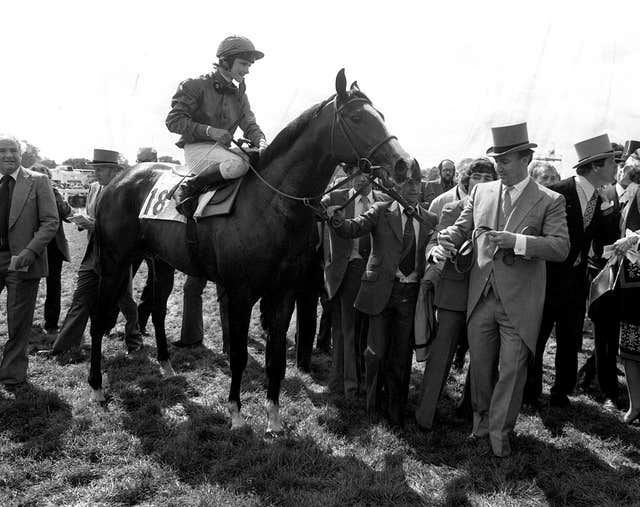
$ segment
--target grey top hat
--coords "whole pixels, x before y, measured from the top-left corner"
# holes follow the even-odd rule
[[[487,150],[487,155],[494,157],[537,147],[537,144],[529,142],[527,126],[526,122],[518,124],[498,127],[492,127],[492,135],[494,145]]]
[[[585,140],[575,144],[575,148],[578,158],[578,163],[572,167],[576,168],[592,162],[610,157],[616,157],[620,155],[621,151],[614,151],[609,138],[608,134],[604,134]]]
[[[119,158],[119,153],[116,151],[101,149],[94,149],[93,161],[86,165],[98,166],[96,165],[107,165],[112,166],[121,167],[118,160]]]

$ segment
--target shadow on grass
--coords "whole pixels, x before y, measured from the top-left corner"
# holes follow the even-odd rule
[[[333,455],[331,449],[323,447],[310,436],[295,436],[291,434],[273,438],[256,433],[250,426],[231,432],[227,414],[211,406],[191,402],[187,380],[179,377],[164,381],[153,375],[128,382],[117,381],[111,388],[121,400],[125,412],[123,423],[125,430],[138,438],[143,452],[171,467],[181,480],[193,486],[217,484],[234,493],[256,496],[264,503],[280,505],[298,505],[311,502],[319,493],[332,505],[420,504],[421,498],[407,483],[401,457],[384,456],[381,467],[375,470],[358,458]],[[131,498],[139,500],[139,492],[131,491]]]
[[[8,434],[10,439],[21,445],[23,452],[33,455],[47,456],[56,453],[65,446],[61,439],[71,426],[72,413],[71,406],[54,391],[44,390],[28,382],[18,387],[12,388],[10,392],[0,391],[0,427],[3,433]]]

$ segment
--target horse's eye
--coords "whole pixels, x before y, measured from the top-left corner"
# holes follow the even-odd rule
[[[361,120],[361,116],[359,114],[355,114],[351,116],[351,120],[355,123],[359,123]]]

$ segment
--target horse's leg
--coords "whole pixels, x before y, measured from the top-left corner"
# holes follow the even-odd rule
[[[117,316],[117,301],[128,283],[129,265],[126,261],[118,264],[110,263],[114,266],[106,266],[107,262],[102,264],[102,275],[99,282],[97,300],[91,311],[91,324],[90,328],[91,340],[91,362],[88,381],[92,390],[90,394],[90,401],[104,402],[105,398],[102,389],[101,355],[102,351],[101,347],[104,334],[111,328],[114,312]]]
[[[295,294],[293,290],[280,295],[273,295],[263,298],[263,321],[266,326],[267,336],[267,342],[265,358],[268,385],[265,406],[267,414],[267,433],[280,433],[283,429],[279,408],[279,398],[281,382],[285,375],[286,365],[286,336],[295,303]]]
[[[167,301],[172,291],[174,282],[174,274],[175,270],[169,265],[156,257],[153,262],[153,285],[152,320],[154,326],[157,349],[157,357],[161,367],[164,377],[171,377],[175,376],[175,372],[171,364],[168,349],[165,325],[167,309]]]
[[[252,306],[247,298],[234,297],[229,295],[227,307],[227,311],[229,324],[229,331],[230,349],[229,354],[231,371],[232,375],[229,395],[228,406],[231,418],[231,428],[236,429],[241,427],[245,424],[240,412],[241,407],[240,396],[240,391],[242,376],[247,363],[248,356],[247,345],[248,331]]]
[[[216,289],[219,306],[219,311],[223,342],[223,353],[229,354],[230,349],[229,344],[229,310],[228,312],[229,299],[225,289],[220,283],[216,283]]]

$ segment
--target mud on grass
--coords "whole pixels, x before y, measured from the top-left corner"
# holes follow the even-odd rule
[[[287,376],[283,384],[281,403],[286,432],[279,438],[265,437],[264,343],[256,312],[251,320],[249,364],[243,380],[243,411],[248,424],[242,431],[230,432],[226,405],[229,383],[229,369],[222,345],[214,287],[209,285],[205,293],[205,347],[192,350],[170,349],[177,378],[161,379],[153,336],[145,337],[145,352],[126,357],[124,343],[116,337],[104,340],[104,373],[107,402],[104,406],[90,404],[87,391],[88,348],[54,359],[37,351],[48,347],[52,339],[34,328],[28,386],[14,391],[0,390],[0,505],[222,505],[229,506],[278,505],[518,505],[634,505],[640,497],[640,428],[621,425],[617,414],[605,412],[595,400],[583,395],[572,397],[572,406],[565,411],[547,409],[519,415],[512,457],[500,460],[486,453],[487,448],[467,440],[471,423],[455,416],[454,405],[461,393],[464,372],[451,373],[434,432],[423,433],[410,421],[402,432],[367,421],[362,402],[348,403],[326,392],[330,361],[326,355],[314,354],[311,375],[295,370],[293,348],[290,342]],[[75,286],[75,273],[85,245],[84,235],[67,226],[74,261],[63,270],[63,317]],[[170,340],[179,338],[184,277],[178,274],[168,310],[167,331]],[[420,385],[422,365],[414,364],[410,399],[414,403]],[[551,345],[545,361],[545,393],[553,376]],[[0,343],[6,340],[5,296],[1,296]],[[144,264],[134,284],[137,299],[145,280]],[[41,322],[44,282],[38,297],[35,322]],[[588,352],[593,346],[588,338],[584,344]]]

